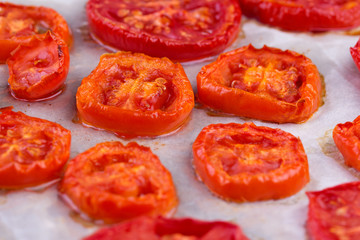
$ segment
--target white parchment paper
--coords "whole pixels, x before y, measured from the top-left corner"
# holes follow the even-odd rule
[[[305,227],[308,200],[304,192],[318,190],[342,183],[358,180],[360,175],[356,171],[345,166],[342,157],[337,150],[332,140],[331,131],[337,123],[351,121],[360,114],[360,73],[353,62],[349,52],[349,47],[354,46],[359,37],[335,32],[318,34],[285,32],[261,24],[243,17],[242,32],[237,40],[228,50],[251,43],[259,48],[265,44],[272,47],[277,47],[284,50],[289,49],[303,54],[312,59],[325,79],[326,89],[325,104],[304,124],[277,124],[236,117],[211,117],[204,109],[194,109],[190,120],[182,130],[173,135],[152,139],[133,139],[140,144],[150,147],[172,174],[180,201],[175,217],[190,217],[209,220],[224,220],[239,224],[250,239],[257,240],[302,240],[307,238]],[[247,203],[232,203],[224,201],[212,195],[204,184],[197,181],[191,164],[192,158],[192,144],[201,129],[211,123],[245,122],[252,121],[256,124],[282,129],[299,137],[302,141],[309,160],[311,181],[304,189],[294,196],[282,200]],[[114,140],[127,141],[116,137],[110,133],[86,128],[72,121],[76,115],[75,95],[83,77],[87,76],[98,63],[100,55],[107,51],[89,38],[84,6],[86,0],[12,0],[11,2],[30,5],[41,5],[54,8],[66,18],[73,32],[74,44],[71,50],[71,64],[64,93],[52,100],[32,103],[17,101],[10,96],[7,85],[8,73],[6,65],[0,65],[0,107],[13,106],[15,111],[21,111],[27,114],[59,123],[72,132],[71,158],[100,142]],[[0,190],[0,240],[48,240],[79,239],[93,232],[99,227],[83,220],[61,201],[57,196],[56,185],[42,191],[25,190],[6,192]],[[183,65],[196,93],[196,76],[202,66],[211,61],[183,63]]]

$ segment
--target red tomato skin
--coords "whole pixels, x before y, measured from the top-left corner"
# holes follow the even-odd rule
[[[20,45],[18,47],[12,54],[12,56],[8,58],[7,63],[9,71],[9,77],[8,82],[10,87],[11,93],[16,99],[26,101],[39,101],[48,99],[56,95],[63,87],[69,70],[70,60],[68,46],[62,39],[56,37],[52,33],[48,32],[44,35],[33,35],[26,44]],[[36,61],[44,61],[50,66],[41,67],[37,67],[34,58],[40,58]],[[35,78],[34,83],[28,83]],[[34,56],[35,51],[39,53]],[[53,70],[53,65],[57,65]],[[34,60],[34,64],[30,62]],[[46,72],[48,68],[50,72]],[[50,52],[53,50],[57,52]]]
[[[68,25],[65,19],[58,13],[54,10],[50,8],[39,6],[27,6],[14,4],[6,2],[0,2],[0,8],[4,9],[3,13],[0,16],[4,16],[4,15],[15,11],[20,13],[25,18],[29,18],[41,24],[45,24],[49,29],[52,33],[63,39],[69,46],[72,44],[72,35],[71,30]],[[23,44],[29,41],[32,35],[41,34],[39,29],[29,34],[15,33],[9,36],[0,34],[0,63],[5,63],[8,57],[10,57],[13,50],[15,50],[18,45]]]
[[[359,203],[360,195],[360,182],[350,182],[319,191],[311,192],[306,193],[309,199],[308,213],[308,217],[306,225],[309,236],[313,240],[339,240],[341,239],[356,240],[360,238],[359,230],[357,230],[360,223],[360,201]]]
[[[352,122],[348,122],[341,124],[341,123],[336,125],[333,131],[333,139],[337,147],[343,156],[346,164],[347,165],[356,169],[360,172],[360,141],[359,136],[360,120],[360,115]]]
[[[200,132],[193,145],[194,166],[196,172],[199,177],[215,195],[228,201],[243,202],[250,202],[264,200],[284,198],[293,195],[302,189],[309,181],[309,174],[307,158],[300,139],[279,129],[273,129],[266,127],[259,127],[251,123],[237,124],[233,122],[228,124],[213,124],[206,127]],[[231,132],[238,134],[242,132],[246,133],[247,131],[254,136],[260,136],[263,132],[279,144],[288,144],[287,150],[292,154],[293,158],[284,160],[281,166],[269,172],[252,174],[247,172],[241,172],[232,176],[224,170],[220,162],[212,163],[209,155],[211,147],[217,144],[221,140],[221,136],[232,136]],[[221,161],[221,159],[216,159],[216,161]]]
[[[242,232],[241,228],[237,225],[226,222],[218,221],[203,221],[189,218],[175,219],[166,218],[159,216],[157,217],[141,217],[107,228],[100,229],[94,234],[83,239],[84,240],[161,240],[165,236],[170,236],[175,235],[177,240],[193,238],[199,240],[213,240],[217,239],[226,240],[249,240]]]
[[[307,0],[285,1],[280,0],[276,1],[264,0],[266,1],[252,0],[239,0],[242,11],[245,16],[256,19],[263,23],[278,27],[285,30],[296,31],[311,31],[315,32],[319,31],[340,30],[345,30],[360,26],[360,13],[359,15],[360,6],[358,1],[351,2],[349,1],[343,1],[345,5],[337,5],[336,3],[320,1],[316,1],[312,2]]]
[[[198,98],[199,102],[211,108],[222,112],[234,114],[239,116],[253,118],[266,121],[280,123],[300,123],[305,121],[311,117],[321,104],[322,87],[321,78],[316,67],[309,59],[304,56],[289,50],[283,51],[282,50],[265,46],[261,49],[255,49],[251,44],[220,55],[216,61],[203,67],[197,76],[197,82]],[[286,61],[291,62],[301,71],[303,76],[306,76],[301,87],[298,90],[301,97],[295,102],[288,102],[280,100],[264,95],[253,93],[237,88],[235,88],[218,83],[218,79],[225,79],[224,75],[229,74],[226,65],[244,57],[257,55],[262,53],[262,58],[267,60],[271,63],[277,59],[286,59]]]
[[[168,58],[153,58],[143,54],[126,52],[119,52],[115,54],[105,54],[101,56],[99,65],[94,70],[88,77],[84,78],[81,85],[78,89],[76,96],[78,113],[81,122],[88,126],[92,126],[99,129],[104,129],[115,133],[119,136],[131,137],[144,136],[156,136],[166,134],[176,130],[186,122],[194,106],[194,94],[190,83],[181,65],[172,63]],[[172,94],[175,100],[165,109],[142,110],[138,109],[126,109],[115,106],[106,105],[101,102],[101,91],[97,91],[98,88],[97,83],[101,83],[105,71],[110,65],[122,61],[127,58],[126,62],[132,62],[134,67],[139,61],[144,71],[148,71],[152,69],[156,71],[162,71],[173,74],[171,81],[174,89]]]
[[[216,3],[216,8],[220,8],[223,14],[217,21],[222,23],[220,29],[210,30],[216,33],[207,34],[203,39],[195,40],[191,39],[187,40],[181,40],[168,36],[164,36],[153,34],[140,30],[136,30],[130,29],[128,25],[113,20],[106,16],[101,15],[97,5],[101,5],[98,0],[89,0],[86,6],[86,10],[89,24],[91,30],[94,35],[106,44],[121,50],[144,53],[154,57],[167,57],[173,60],[184,61],[197,59],[218,54],[230,45],[236,39],[240,29],[241,15],[241,10],[236,0],[224,0]],[[180,5],[185,1],[178,0]],[[125,2],[117,0],[116,2]]]
[[[360,39],[356,44],[355,46],[350,48],[350,53],[352,57],[354,62],[359,70],[360,70]]]
[[[9,125],[12,126],[9,131],[22,131],[18,129],[25,127],[40,130],[36,131],[40,134],[45,134],[49,140],[46,142],[52,146],[46,154],[45,158],[35,161],[25,158],[21,158],[18,162],[13,159],[10,162],[4,155],[0,155],[0,188],[5,189],[15,189],[35,186],[41,184],[60,178],[61,172],[70,155],[71,136],[71,132],[58,124],[46,120],[28,116],[21,112],[13,112],[12,107],[0,108],[0,126],[1,130],[5,130]],[[5,139],[12,139],[11,136],[19,133],[16,132],[14,133],[10,133],[7,137],[1,134],[3,138],[0,141],[0,148],[9,142]],[[20,145],[16,145],[22,152],[26,152],[26,148],[36,150],[34,146]],[[32,133],[33,132],[26,131],[22,133],[24,136]],[[25,139],[29,139],[28,135]],[[26,162],[31,161],[31,163]]]
[[[59,192],[64,199],[76,207],[75,211],[81,211],[86,214],[89,218],[96,220],[100,220],[106,223],[114,223],[144,215],[152,216],[172,214],[178,203],[175,189],[170,172],[163,166],[157,156],[153,154],[148,147],[141,146],[134,142],[130,142],[125,146],[118,142],[104,142],[97,145],[80,154],[69,162],[59,186]],[[122,163],[129,164],[134,170],[131,175],[127,175],[129,170],[122,166]],[[113,159],[115,166],[107,169],[106,163],[107,159]],[[126,174],[119,177],[115,174]],[[145,184],[150,184],[150,187]]]

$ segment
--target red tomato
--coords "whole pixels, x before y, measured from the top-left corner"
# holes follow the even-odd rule
[[[128,143],[125,147],[119,142],[107,142],[99,144],[80,154],[69,163],[59,187],[59,191],[64,197],[72,202],[78,209],[87,214],[89,218],[102,220],[107,223],[117,222],[143,215],[163,215],[171,213],[177,205],[177,198],[170,172],[162,165],[157,156],[153,154],[149,148],[141,146],[134,142]]]
[[[234,123],[227,124],[215,124],[205,127],[198,136],[193,145],[194,164],[196,172],[202,181],[207,185],[210,190],[218,196],[226,200],[241,202],[283,198],[293,195],[302,189],[309,182],[309,177],[307,157],[304,151],[301,141],[292,135],[279,129],[274,129],[267,127],[259,127],[251,123],[238,124]]]
[[[346,164],[349,166],[354,168],[360,171],[360,115],[352,122],[347,122],[343,124],[339,124],[334,128],[333,133],[333,138],[336,145],[339,150],[343,156]]]
[[[66,43],[61,39],[56,37],[51,33],[49,32],[44,35],[33,35],[27,43],[19,46],[7,61],[10,77],[8,81],[9,83],[11,92],[14,97],[21,100],[35,101],[47,99],[57,94],[63,86],[67,76],[69,68],[69,52]]]
[[[285,51],[278,49],[265,46],[261,49],[255,49],[252,45],[248,45],[221,55],[216,61],[203,67],[197,77],[197,86],[199,101],[204,104],[214,109],[233,114],[268,121],[281,123],[286,122],[302,122],[309,118],[318,108],[321,103],[322,86],[321,82],[321,78],[316,67],[309,59],[304,56],[289,50]]]
[[[13,112],[12,107],[0,108],[0,188],[20,188],[38,185],[60,177],[60,173],[64,165],[68,160],[70,152],[71,132],[58,124],[45,120],[28,116],[21,112]]]
[[[360,233],[359,229],[360,223],[360,182],[353,182],[349,183],[343,184],[334,187],[315,192],[306,192],[309,199],[309,204],[307,224],[307,229],[312,240],[356,240],[360,239]]]
[[[256,18],[261,22],[287,30],[302,31],[321,31],[345,29],[349,29],[357,27],[360,25],[360,1],[356,0],[338,0],[334,1],[312,0],[239,0],[243,12],[247,17]]]
[[[158,216],[160,217],[141,217],[107,228],[100,229],[94,234],[83,239],[84,240],[248,240],[248,238],[242,233],[241,228],[234,224],[220,221],[204,221],[187,218],[179,219],[171,219]]]
[[[72,42],[71,32],[64,18],[54,10],[50,8],[30,6],[16,5],[15,4],[0,2],[0,50],[0,62],[5,62],[8,57],[10,57],[10,53],[21,43],[29,41],[29,36],[36,34],[41,34],[51,30],[56,35],[64,40],[68,44]]]
[[[241,12],[236,0],[199,0],[195,1],[177,0],[153,1],[99,0],[89,0],[86,7],[86,10],[91,31],[103,42],[119,49],[136,52],[140,52],[157,57],[168,57],[174,60],[185,60],[194,59],[217,54],[230,45],[237,36],[241,19]]]
[[[360,38],[359,40],[354,47],[351,47],[350,50],[351,55],[358,69],[360,70]]]
[[[191,112],[194,105],[194,97],[191,85],[181,65],[173,63],[166,58],[152,58],[143,54],[132,54],[128,52],[119,52],[115,54],[104,54],[100,59],[100,63],[90,75],[82,80],[82,83],[77,92],[76,99],[80,120],[87,125],[111,131],[123,136],[155,136],[171,132],[178,128],[185,122]]]

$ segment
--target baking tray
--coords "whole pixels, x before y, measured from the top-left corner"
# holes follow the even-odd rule
[[[225,115],[214,115],[203,109],[195,108],[185,126],[175,134],[163,137],[127,140],[121,139],[108,132],[86,128],[76,123],[75,95],[83,77],[87,76],[98,63],[100,55],[107,51],[92,40],[89,35],[85,13],[85,0],[72,1],[68,0],[13,0],[14,3],[47,6],[55,9],[64,16],[73,31],[74,43],[70,53],[71,61],[70,70],[67,78],[65,91],[54,99],[41,102],[24,102],[15,100],[9,93],[7,84],[8,72],[6,65],[0,65],[0,107],[13,106],[15,111],[21,111],[27,114],[59,123],[72,132],[71,158],[100,142],[118,140],[122,142],[135,141],[142,145],[149,146],[167,168],[171,171],[180,202],[174,217],[190,217],[208,220],[223,220],[239,224],[247,236],[253,240],[302,240],[307,238],[305,227],[308,201],[304,192],[318,190],[342,183],[358,180],[360,175],[356,171],[345,166],[342,157],[337,150],[332,140],[331,133],[334,126],[338,123],[351,121],[360,114],[360,75],[349,53],[349,47],[354,46],[359,37],[342,32],[331,32],[318,34],[286,32],[269,27],[243,17],[242,30],[238,38],[228,50],[252,43],[257,49],[265,44],[272,47],[277,47],[284,50],[288,49],[304,54],[313,61],[324,78],[326,89],[324,104],[307,122],[300,124],[277,124]],[[209,124],[234,122],[239,123],[251,121],[258,125],[280,128],[301,138],[308,157],[311,181],[304,189],[294,196],[285,199],[246,203],[234,203],[221,200],[210,193],[205,185],[197,180],[192,165],[192,144],[201,129]],[[46,240],[79,239],[94,232],[99,226],[84,220],[60,200],[57,193],[55,184],[50,187],[15,191],[0,191],[0,240],[26,240],[31,239]],[[215,58],[201,61],[182,63],[196,94],[196,76],[201,67]]]

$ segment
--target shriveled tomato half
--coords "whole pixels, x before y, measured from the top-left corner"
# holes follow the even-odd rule
[[[51,8],[32,6],[17,5],[10,3],[0,2],[0,62],[5,62],[8,57],[10,57],[10,53],[21,43],[29,41],[29,36],[46,33],[49,30],[62,39],[68,44],[72,43],[71,31],[67,24],[66,20],[61,15]]]
[[[29,101],[37,101],[47,99],[59,93],[65,82],[69,68],[69,54],[68,47],[64,41],[48,31],[45,35],[33,35],[29,41],[19,46],[7,61],[10,76],[8,82],[10,86],[11,94],[17,99]]]
[[[194,105],[194,96],[191,85],[181,65],[172,63],[168,58],[154,58],[141,54],[126,52],[119,52],[115,54],[105,54],[101,56],[99,65],[92,72],[89,76],[83,79],[81,85],[78,89],[76,97],[78,110],[80,119],[84,124],[114,132],[121,136],[133,137],[136,136],[155,136],[171,132],[180,127],[186,120],[191,112]]]
[[[151,1],[101,0],[89,0],[86,6],[87,15],[90,28],[94,35],[106,44],[110,45],[121,50],[140,52],[157,57],[163,57],[165,56],[174,60],[189,60],[217,54],[230,45],[237,36],[241,19],[241,13],[237,0],[199,0],[195,1],[177,0]]]
[[[336,145],[339,150],[343,156],[346,164],[349,166],[354,168],[360,171],[360,115],[352,122],[341,123],[336,125],[333,131],[333,138]]]
[[[307,157],[304,150],[300,139],[295,137],[291,134],[278,129],[274,129],[267,127],[260,127],[250,123],[239,124],[233,123],[227,124],[213,124],[206,127],[200,132],[193,145],[193,153],[195,170],[199,177],[211,191],[221,198],[232,201],[241,202],[274,199],[278,199],[290,196],[301,190],[309,181],[309,177]]]
[[[287,30],[298,31],[321,31],[350,29],[360,26],[360,1],[356,0],[338,0],[334,1],[312,0],[239,0],[243,13],[248,17],[255,18],[261,22]]]
[[[357,67],[360,71],[360,38],[357,43],[356,42],[355,46],[350,48],[350,52],[355,64],[356,64]]]
[[[221,221],[203,221],[189,218],[175,219],[165,218],[160,216],[158,217],[141,217],[107,228],[100,229],[94,234],[83,239],[84,240],[221,240],[246,240],[248,239],[242,232],[241,228],[237,225]]]
[[[69,158],[70,152],[71,132],[60,125],[56,123],[33,117],[28,116],[21,112],[13,112],[12,107],[0,108],[0,188],[20,188],[34,186],[59,178],[63,167]]]
[[[283,51],[279,49],[265,46],[260,49],[255,49],[251,44],[223,54],[214,62],[203,67],[197,77],[197,88],[199,101],[205,105],[216,110],[240,116],[254,118],[262,120],[281,123],[286,122],[302,122],[308,119],[318,108],[321,103],[322,88],[321,77],[316,67],[309,58],[289,50]]]
[[[79,210],[83,212],[92,219],[98,220],[102,220],[107,223],[117,222],[143,215],[149,215],[153,216],[171,214],[178,203],[175,190],[170,172],[163,166],[157,156],[153,154],[148,147],[141,146],[134,142],[130,142],[125,146],[118,142],[104,142],[97,145],[80,154],[69,162],[63,178],[59,186],[59,192],[63,195],[64,199],[70,200]]]
[[[340,240],[344,239],[351,240],[356,240],[360,239],[360,232],[359,228],[360,224],[360,182],[352,182],[325,189],[321,191],[311,192],[306,193],[309,199],[307,226],[308,232],[312,240]]]

